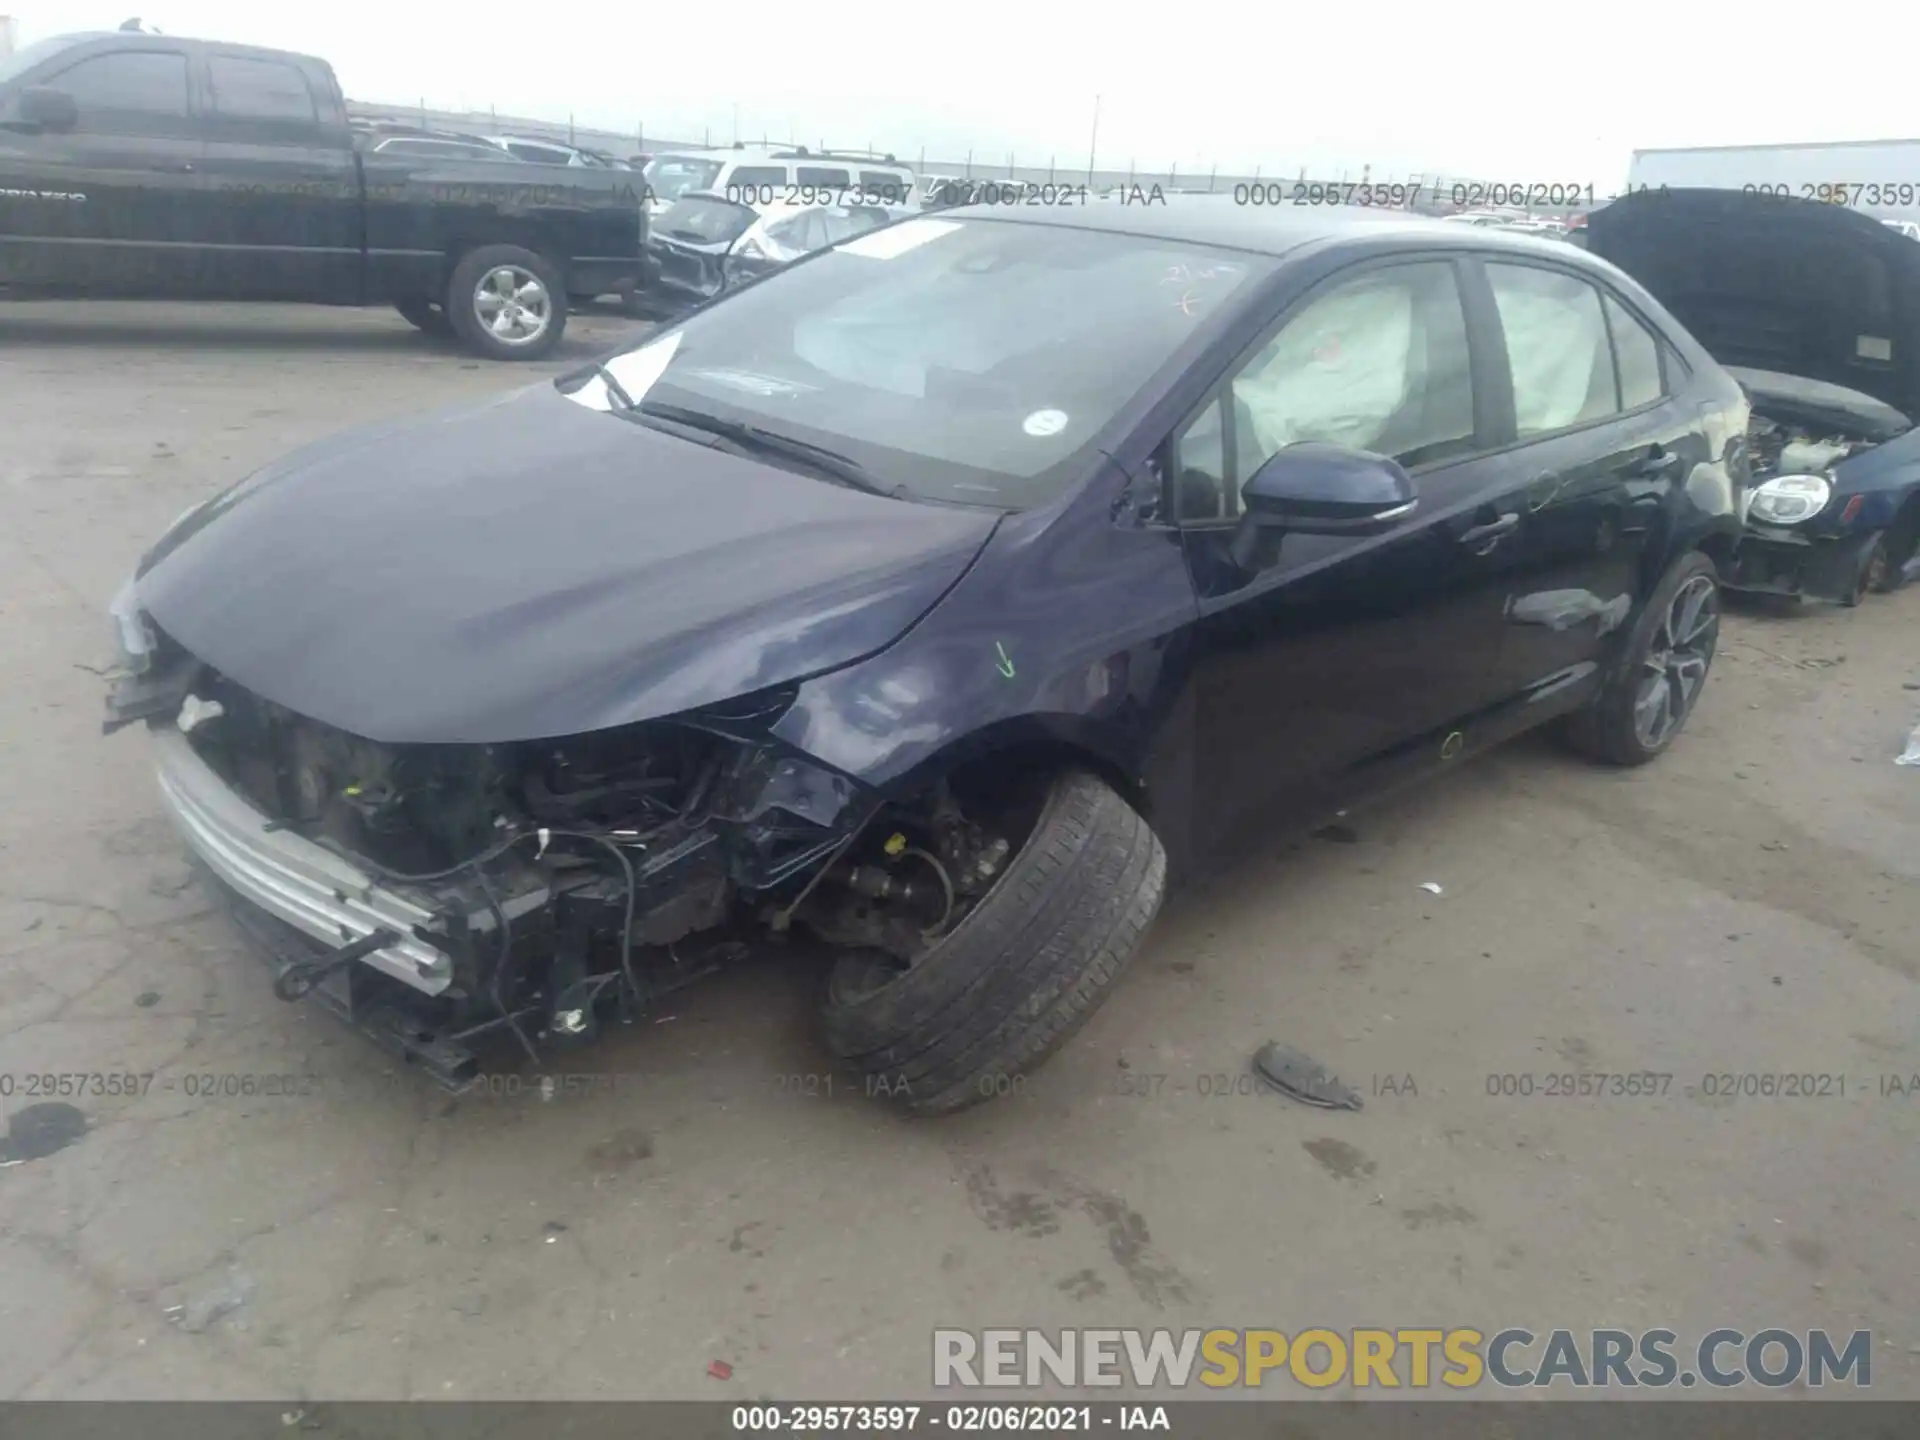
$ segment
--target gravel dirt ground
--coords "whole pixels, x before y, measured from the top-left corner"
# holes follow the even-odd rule
[[[89,1129],[60,1151],[0,1170],[0,1397],[842,1397],[925,1394],[934,1326],[1467,1326],[1872,1329],[1877,1396],[1920,1392],[1920,780],[1892,762],[1920,715],[1920,586],[1851,613],[1815,607],[1732,615],[1704,701],[1676,750],[1650,769],[1610,773],[1527,741],[1354,819],[1350,843],[1275,844],[1172,900],[1120,993],[1023,1094],[940,1123],[900,1120],[837,1075],[811,1035],[814,975],[766,960],[717,978],[569,1065],[593,1081],[449,1100],[310,1008],[286,1005],[193,880],[157,800],[140,734],[99,735],[106,604],[141,549],[184,508],[294,445],[349,424],[529,384],[631,331],[617,315],[581,316],[560,360],[532,368],[477,363],[377,312],[21,304],[0,311],[0,1077],[11,1114],[36,1073],[152,1073],[143,1095],[79,1097]],[[1320,1112],[1245,1086],[1250,1054],[1270,1037],[1307,1048],[1369,1094],[1362,1113]],[[1486,1077],[1631,1071],[1672,1076],[1655,1098],[1491,1096]],[[1707,1076],[1844,1076],[1844,1096],[1727,1098]],[[299,1096],[204,1096],[227,1076],[314,1076]]]

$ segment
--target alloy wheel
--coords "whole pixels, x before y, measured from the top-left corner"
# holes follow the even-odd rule
[[[475,311],[482,324],[494,338],[504,344],[519,346],[533,343],[545,333],[552,320],[553,311],[552,298],[540,278],[522,266],[507,264],[494,267],[479,280],[474,293]]]
[[[1677,732],[1696,702],[1712,659],[1720,620],[1717,587],[1710,575],[1693,575],[1672,597],[1642,661],[1634,708],[1635,733],[1641,745],[1650,751],[1659,749]]]

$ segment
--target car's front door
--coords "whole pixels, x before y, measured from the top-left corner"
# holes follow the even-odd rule
[[[1308,821],[1376,783],[1442,763],[1469,748],[1473,720],[1494,695],[1503,598],[1497,556],[1510,531],[1490,517],[1491,478],[1480,457],[1491,441],[1490,414],[1476,399],[1475,371],[1492,360],[1486,336],[1469,329],[1460,291],[1464,264],[1445,257],[1415,257],[1341,272],[1292,305],[1173,436],[1160,460],[1201,607],[1195,659],[1195,841],[1203,851],[1277,815]],[[1418,489],[1417,507],[1389,533],[1367,537],[1285,534],[1252,569],[1230,554],[1244,484],[1263,461],[1285,445],[1322,440],[1391,456],[1407,467]]]
[[[0,281],[25,286],[71,287],[99,294],[163,295],[182,292],[194,272],[202,142],[191,100],[188,54],[162,39],[143,40],[138,45],[58,54],[39,69],[18,78],[20,86],[58,90],[71,98],[77,119],[71,128],[52,129],[8,120],[0,149]]]

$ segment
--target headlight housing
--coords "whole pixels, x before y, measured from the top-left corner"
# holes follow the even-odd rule
[[[1824,477],[1808,474],[1775,477],[1763,483],[1753,492],[1749,509],[1750,517],[1778,525],[1793,525],[1814,517],[1825,507],[1831,496],[1831,485]]]
[[[135,577],[130,576],[116,594],[109,608],[121,664],[131,675],[145,674],[151,667],[157,641],[150,624],[139,604]]]

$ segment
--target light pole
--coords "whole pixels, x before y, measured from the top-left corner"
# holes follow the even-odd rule
[[[1090,188],[1094,182],[1097,151],[1097,142],[1101,97],[1097,94],[1095,98],[1090,143],[1089,162],[1087,176],[1087,183]]]

